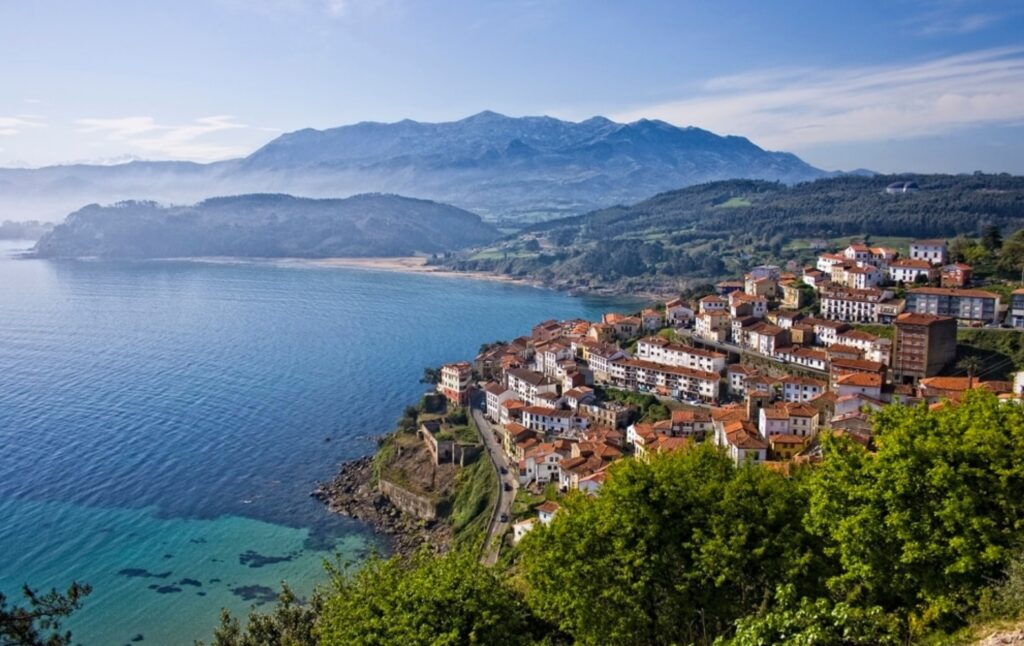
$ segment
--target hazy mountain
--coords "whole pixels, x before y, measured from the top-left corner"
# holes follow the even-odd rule
[[[150,258],[216,256],[261,257],[404,256],[418,252],[435,253],[495,241],[499,232],[474,214],[448,205],[391,195],[368,194],[342,199],[312,199],[273,194],[255,194],[208,199],[190,206],[162,206],[153,202],[124,202],[109,206],[89,205],[77,211],[39,240],[34,251],[42,257]]]
[[[482,214],[486,219],[521,222],[579,213],[619,203],[631,203],[658,192],[720,179],[753,178],[794,183],[827,175],[791,154],[765,151],[742,137],[722,136],[697,128],[681,128],[659,121],[643,120],[623,125],[598,116],[578,123],[546,117],[511,118],[488,111],[451,123],[425,123],[408,120],[390,124],[369,122],[323,130],[305,129],[280,136],[246,158],[206,165],[171,162],[136,162],[115,166],[62,166],[31,170],[0,170],[0,218],[57,218],[85,203],[145,198],[168,202],[196,201],[210,195],[271,191],[319,197],[334,197],[373,191],[396,193],[445,202]]]

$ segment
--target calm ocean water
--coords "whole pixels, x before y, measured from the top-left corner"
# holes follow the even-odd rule
[[[359,558],[376,543],[360,524],[327,514],[307,496],[316,481],[330,478],[339,462],[373,451],[372,437],[389,429],[404,407],[425,389],[418,381],[424,366],[472,356],[481,342],[527,333],[531,324],[547,318],[596,317],[612,303],[505,284],[358,270],[163,262],[55,262],[14,258],[26,244],[0,242],[0,591],[16,594],[21,585],[65,587],[72,579],[91,583],[95,590],[69,626],[86,645],[121,645],[141,634],[145,643],[174,646],[210,636],[222,606],[242,613],[285,579],[303,595],[323,580],[324,558]]]

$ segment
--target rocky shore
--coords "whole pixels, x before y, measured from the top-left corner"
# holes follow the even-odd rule
[[[445,521],[425,521],[403,514],[380,493],[372,483],[372,457],[368,456],[341,464],[336,477],[331,482],[319,484],[310,495],[323,502],[331,512],[342,514],[366,523],[379,535],[383,536],[394,553],[407,557],[427,545],[438,552],[447,550],[451,542],[451,528]]]

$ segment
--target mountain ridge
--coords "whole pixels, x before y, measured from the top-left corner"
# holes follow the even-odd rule
[[[275,192],[319,198],[340,197],[368,192],[397,193],[451,204],[514,228],[530,222],[581,213],[617,203],[631,203],[663,191],[716,180],[742,178],[796,183],[830,175],[790,153],[763,150],[744,136],[716,134],[693,126],[679,127],[657,119],[620,123],[598,115],[576,123],[547,116],[510,117],[486,110],[459,120],[435,123],[406,120],[389,123],[368,121],[324,129],[304,128],[278,136],[245,157],[212,163],[135,161],[113,166],[68,165],[31,169],[0,169],[0,219],[58,218],[84,204],[117,202],[129,199],[154,199],[164,202],[198,201],[211,195]]]

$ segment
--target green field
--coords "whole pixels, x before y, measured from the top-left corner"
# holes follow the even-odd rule
[[[732,197],[722,203],[715,206],[714,208],[740,208],[753,206],[750,200],[746,198],[736,196],[738,197]]]

